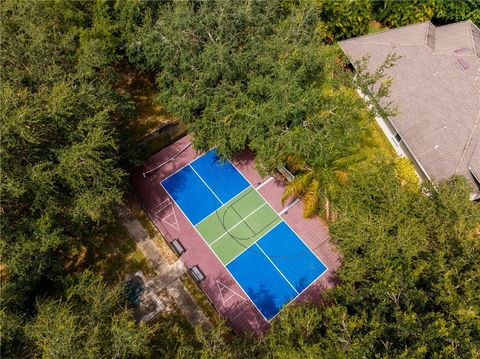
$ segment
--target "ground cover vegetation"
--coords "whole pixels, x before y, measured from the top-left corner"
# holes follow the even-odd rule
[[[116,1],[76,2],[70,1],[40,2],[4,1],[1,5],[1,214],[1,349],[3,357],[202,357],[206,358],[263,357],[479,357],[480,327],[480,208],[468,200],[469,186],[463,178],[453,178],[434,189],[428,184],[419,186],[405,164],[379,152],[371,113],[353,89],[358,85],[364,89],[383,76],[383,70],[354,78],[334,41],[367,33],[373,19],[391,27],[427,20],[443,23],[467,19],[479,23],[479,2],[429,1],[355,1],[183,2]],[[119,90],[120,72],[131,66],[155,78],[158,105],[166,114],[182,122],[195,135],[195,144],[200,150],[215,145],[226,158],[246,148],[256,151],[259,168],[266,172],[284,164],[298,175],[284,196],[299,195],[304,198],[307,216],[318,214],[331,221],[330,230],[343,256],[343,265],[338,274],[338,286],[324,295],[326,305],[321,308],[305,306],[287,308],[266,336],[260,339],[235,336],[222,324],[209,333],[191,330],[173,315],[160,318],[154,327],[135,326],[119,283],[85,269],[85,251],[97,251],[114,221],[113,206],[122,200],[127,167],[139,159],[129,137],[135,126],[135,95]],[[374,100],[388,95],[388,86],[371,94]],[[394,65],[394,55],[384,66]],[[90,266],[96,271],[102,264]]]

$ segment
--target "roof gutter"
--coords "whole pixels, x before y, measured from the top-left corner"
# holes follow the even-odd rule
[[[480,187],[480,176],[476,176],[478,175],[476,174],[472,167],[468,167],[471,174],[477,182],[479,185]]]

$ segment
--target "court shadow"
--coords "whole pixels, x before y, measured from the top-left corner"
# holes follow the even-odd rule
[[[236,162],[243,165],[249,165],[253,163],[254,163],[255,156],[254,152],[248,149],[245,149],[236,156],[235,157],[235,162]]]
[[[328,305],[326,293],[335,286],[340,283],[338,277],[335,272],[331,272],[329,271],[308,288],[299,296],[295,302],[296,305],[309,304],[319,306]]]
[[[296,286],[294,287],[298,287],[302,288],[302,291],[306,289],[311,283],[311,280],[305,276],[302,276],[298,281],[298,283],[294,285]],[[298,288],[297,289],[298,291]]]
[[[165,181],[168,182],[168,192],[172,195],[183,192],[186,188],[188,188],[191,184],[188,183],[188,178],[182,171],[183,169],[168,177],[161,182]]]
[[[201,284],[202,289],[206,292],[212,303],[219,313],[223,320],[238,334],[255,335],[262,335],[266,333],[271,325],[267,322],[243,291],[239,290],[232,278],[228,275],[224,273],[219,273],[213,277],[207,277]],[[272,299],[267,295],[262,295],[262,299],[268,304]],[[222,293],[218,283],[225,285],[224,293]]]
[[[259,289],[255,290],[251,288],[248,289],[251,298],[259,309],[259,310],[263,310],[264,314],[265,315],[270,318],[274,316],[278,311],[277,305],[275,302],[275,297],[271,291],[267,289],[266,285],[262,285]]]

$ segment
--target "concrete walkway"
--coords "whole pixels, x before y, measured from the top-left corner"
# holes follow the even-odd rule
[[[161,296],[162,289],[166,289],[168,293],[176,303],[191,325],[195,327],[199,325],[203,328],[207,330],[212,328],[211,323],[186,289],[180,279],[187,270],[183,263],[179,260],[170,265],[162,256],[160,251],[141,224],[124,204],[117,206],[116,210],[118,215],[131,237],[135,240],[136,244],[157,274],[156,276],[149,281],[149,286],[157,295]]]

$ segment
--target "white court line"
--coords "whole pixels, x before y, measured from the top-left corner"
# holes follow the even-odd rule
[[[287,305],[293,302],[320,278],[330,270],[327,266],[299,235],[295,231],[288,223],[279,216],[280,221],[277,225],[283,222],[289,227],[292,231],[303,243],[318,260],[322,263],[325,268],[325,270],[321,273],[303,290],[288,302]],[[265,198],[258,190],[257,192],[272,209],[274,212],[278,214],[275,210]],[[232,166],[241,174],[248,183],[250,183],[240,170],[235,166],[233,162],[231,162]],[[269,322],[274,319],[278,315],[279,315],[282,310],[279,310],[270,320],[266,320]],[[255,303],[254,304],[256,307]]]
[[[305,245],[316,258],[328,269],[325,264],[308,245],[302,238],[302,237],[298,235],[292,227],[286,221],[282,219],[278,213],[272,206],[258,190],[257,192],[264,200],[277,215],[279,215],[280,220],[286,224],[292,231]],[[239,169],[235,167],[236,166],[232,163],[231,163],[244,178],[248,183],[250,183],[247,178],[243,175]],[[316,280],[319,278],[315,279]]]
[[[169,198],[168,198],[163,201],[159,202],[154,206],[151,209],[151,211],[155,211],[156,212],[160,211],[168,206],[172,204]],[[166,204],[163,206],[161,205]],[[162,208],[159,208],[160,207]]]
[[[280,221],[261,237],[232,259],[232,260],[225,264],[217,255],[214,250],[211,250],[215,256],[225,268],[235,282],[244,293],[266,322],[270,322],[278,315],[279,315],[283,308],[276,313],[271,319],[267,319],[247,292],[237,280],[235,276],[231,273],[227,266],[229,264],[253,245],[257,243],[262,238],[277,226],[283,222],[289,227],[313,254],[325,267],[325,271],[315,278],[303,291],[299,293],[287,303],[284,307],[290,304],[327,272],[328,272],[328,268],[318,256],[310,248],[303,240],[293,229],[293,228],[279,216]],[[202,240],[209,246],[209,245],[205,239],[201,234],[196,227],[185,214],[182,209],[170,195],[168,191],[163,186],[162,182],[174,174],[174,173],[160,182],[160,183],[173,202],[195,230]],[[230,161],[228,160],[237,171],[264,200],[274,212],[278,214],[271,205],[256,188],[252,186],[250,182],[236,166]],[[204,155],[210,151],[208,151],[203,154],[178,170],[175,173],[202,157]],[[203,180],[203,179],[199,176]]]
[[[221,292],[220,285],[224,287],[223,288],[227,289],[230,293],[233,293],[231,297],[228,298],[228,300],[232,298],[232,296],[236,295],[236,296],[240,297],[243,301],[247,301],[244,297],[239,294],[228,286],[221,282],[217,280],[216,279],[217,289],[218,287],[220,294]],[[224,304],[227,303],[225,302],[227,301],[223,300]],[[223,299],[223,295],[222,298]]]
[[[214,213],[219,211],[224,207],[230,203],[239,201],[244,196],[246,196],[253,191],[254,191],[254,188],[250,186],[248,186],[248,187],[231,199],[220,207],[209,214],[204,218],[196,224],[197,226],[204,221],[214,214]],[[247,191],[248,189],[248,193]]]
[[[267,184],[272,180],[275,178],[271,176],[272,177],[270,177],[255,188],[256,191],[257,189],[257,191],[261,188]],[[239,171],[238,168],[237,171]]]
[[[190,167],[195,173],[199,178],[211,192],[217,199],[222,205],[224,204],[211,188],[208,185],[204,180],[193,167],[189,164]]]
[[[266,205],[265,201],[261,206],[258,207],[248,215],[240,221],[230,228],[228,230],[227,232],[225,232],[211,243],[210,246],[212,245],[227,234],[229,234],[229,231],[237,227],[239,225],[244,222],[248,218],[256,212],[261,208]]]
[[[250,297],[246,291],[240,284],[235,277],[230,271],[227,267],[218,256],[214,250],[210,249],[211,251],[222,265],[223,265],[225,269],[239,287],[245,294],[249,299],[250,301],[267,323],[271,320],[266,318],[259,308],[258,308],[256,304]],[[210,248],[207,242],[203,236],[201,234],[196,227],[191,221],[182,209],[176,202],[174,199],[166,189],[163,185],[161,181],[160,184],[161,186],[167,194],[179,209],[180,211],[195,230],[199,236],[204,242],[207,246],[207,248]]]
[[[198,152],[196,152],[195,156],[192,160],[175,171],[162,180],[160,181],[162,182],[166,180],[182,170],[186,167],[191,165],[191,164],[195,162],[204,156],[211,151],[211,150],[215,148],[213,147],[207,151],[203,153],[199,156],[197,156]],[[191,141],[190,144],[191,146]]]
[[[233,262],[235,259],[245,252],[252,246],[258,242],[260,240],[267,234],[271,231],[281,223],[283,223],[282,222],[281,218],[280,221],[276,224],[256,241],[251,244],[247,247],[240,253],[239,253],[232,259],[227,263],[224,265],[226,266]]]
[[[236,315],[232,317],[232,320],[234,320],[240,316],[247,308],[243,307],[244,308],[239,308],[241,309]],[[248,304],[248,302],[241,302],[240,306],[241,305],[243,306]]]
[[[287,282],[297,294],[298,296],[299,292],[296,289],[285,276],[280,270],[268,256],[264,251],[258,244],[259,243],[255,243],[256,245],[261,251],[264,255],[271,263],[275,268]]]

